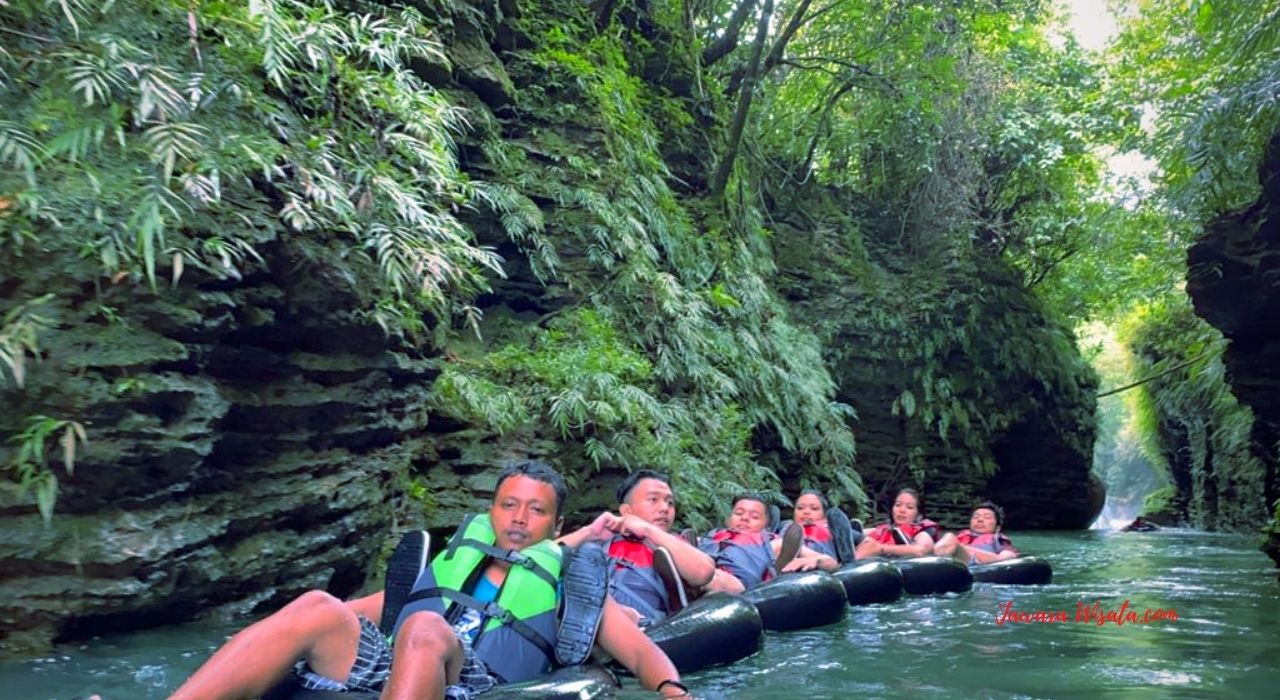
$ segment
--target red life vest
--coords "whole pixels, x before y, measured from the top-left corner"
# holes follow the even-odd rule
[[[812,524],[802,524],[803,536],[805,546],[815,551],[838,559],[833,537],[828,525],[817,523]],[[780,533],[784,528],[779,528]]]
[[[816,542],[828,542],[832,541],[832,535],[827,525],[816,523],[811,524],[803,524],[802,526],[805,540]]]
[[[665,587],[653,566],[653,550],[639,540],[616,536],[609,544],[608,553],[615,565],[613,573],[610,577],[610,591],[616,601],[634,609],[644,618],[655,621],[664,617],[670,612],[671,607]]]
[[[1018,552],[1013,546],[1011,540],[1002,533],[975,534],[969,528],[957,533],[956,538],[959,543],[971,548],[998,554],[1007,550]]]
[[[735,576],[747,589],[773,577],[773,551],[770,543],[774,537],[773,533],[761,532],[741,532],[734,530],[722,529],[713,532],[709,538],[714,551],[710,552],[714,558],[717,567]]]
[[[922,532],[927,534],[936,541],[940,527],[932,521],[924,519],[905,525],[897,525],[891,522],[880,524],[865,535],[882,544],[914,544],[916,536]],[[910,540],[905,543],[897,541],[894,536],[895,528],[903,533]]]
[[[636,566],[647,568],[653,568],[653,551],[641,541],[629,538],[615,537],[609,545],[608,554],[611,558],[628,561]],[[623,564],[617,562],[617,568],[624,568]]]

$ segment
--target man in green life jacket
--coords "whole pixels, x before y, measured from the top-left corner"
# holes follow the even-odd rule
[[[421,573],[388,638],[373,621],[384,618],[384,591],[345,603],[322,590],[307,592],[274,614],[234,635],[173,694],[170,700],[257,698],[295,670],[306,689],[379,693],[382,699],[404,700],[425,698],[467,700],[499,683],[523,681],[530,669],[550,667],[548,643],[530,644],[536,626],[545,627],[547,612],[538,613],[541,605],[553,615],[560,598],[558,548],[547,541],[558,532],[567,489],[561,476],[542,462],[525,461],[506,468],[499,474],[489,515],[468,520],[450,542],[451,549],[441,553]],[[606,596],[595,643],[633,673],[643,685],[665,697],[689,697],[671,661],[634,623],[616,602]],[[493,668],[501,668],[514,678],[497,675]],[[468,555],[467,549],[482,551],[484,556]]]

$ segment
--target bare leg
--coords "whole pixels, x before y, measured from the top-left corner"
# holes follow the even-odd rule
[[[733,594],[737,594],[741,593],[745,590],[744,586],[737,577],[723,570],[717,569],[714,573],[711,581],[705,588],[705,592],[724,592]]]
[[[345,681],[355,660],[360,630],[359,620],[355,612],[340,600],[322,591],[310,591],[291,602],[279,611],[236,634],[207,661],[171,696],[170,700],[231,700],[259,696],[283,679],[295,662],[305,658],[316,672],[341,682]]]
[[[440,615],[429,612],[420,612],[408,617],[401,626],[396,638],[390,676],[380,696],[384,700],[416,700],[422,698],[443,698],[445,687],[458,681],[463,661],[463,650],[451,627]]]

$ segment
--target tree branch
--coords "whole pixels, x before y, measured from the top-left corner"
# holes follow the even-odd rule
[[[854,80],[848,80],[839,86],[825,102],[820,118],[810,142],[802,168],[799,172],[807,174],[812,163],[820,139],[827,129],[831,112],[838,101],[843,95],[848,93],[855,85]]]
[[[1097,398],[1101,398],[1122,392],[1136,387],[1169,374],[1187,367],[1203,359],[1214,352],[1214,350],[1210,350],[1196,357],[1178,364],[1172,367],[1129,384],[1097,394]]]
[[[755,7],[757,0],[743,0],[733,13],[722,37],[714,43],[704,49],[702,56],[703,66],[710,66],[731,52],[737,47],[741,28]]]
[[[801,25],[806,21],[806,14],[810,5],[812,4],[812,0],[802,0],[784,29],[776,40],[760,72],[760,77],[767,75],[782,59],[787,45]]]
[[[758,24],[750,61],[742,86],[736,111],[725,153],[719,164],[711,182],[711,193],[716,196],[723,192],[738,152],[753,97],[754,87],[769,29],[769,23],[773,10],[773,0],[765,0]]]
[[[1048,263],[1045,267],[1041,269],[1035,277],[1028,283],[1027,287],[1034,287],[1043,282],[1050,272],[1059,265],[1077,252],[1076,248],[1070,248],[1057,258]]]

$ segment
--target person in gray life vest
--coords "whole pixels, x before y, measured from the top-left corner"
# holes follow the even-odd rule
[[[425,533],[418,533],[421,548],[406,548],[416,563],[405,587],[391,583],[404,545],[416,541],[407,535],[393,555],[385,591],[345,602],[323,591],[307,592],[276,613],[234,635],[176,691],[170,700],[257,698],[292,673],[304,689],[325,691],[379,693],[382,699],[469,699],[498,684],[526,681],[550,669],[557,658],[569,665],[583,660],[564,661],[565,640],[585,644],[581,658],[589,651],[590,636],[572,634],[576,594],[568,592],[580,551],[561,568],[561,548],[549,541],[559,530],[567,490],[561,476],[542,462],[522,461],[499,473],[488,514],[469,516],[444,549],[427,564]],[[641,684],[665,697],[689,697],[671,661],[599,587],[595,601],[602,602],[576,624],[590,629],[600,647],[633,673]],[[592,545],[601,565],[606,561],[598,546]],[[559,636],[553,619],[562,615]]]
[[[767,506],[760,496],[753,494],[743,494],[735,498],[724,528],[714,531],[700,540],[700,548],[715,557],[716,572],[706,590],[738,593],[768,580],[781,573],[819,569],[834,571],[840,564],[832,557],[815,551],[803,545],[803,529],[793,522],[780,536],[768,530],[771,524]]]
[[[620,605],[634,612],[634,616],[643,626],[679,611],[688,603],[689,591],[698,591],[710,582],[715,570],[714,560],[681,537],[670,532],[677,514],[677,501],[668,476],[655,470],[641,469],[629,475],[617,488],[618,513],[603,512],[589,525],[561,538],[561,544],[576,546],[586,541],[607,542],[608,553],[614,563],[610,584],[610,592]]]
[[[946,533],[935,546],[935,553],[939,556],[950,556],[968,565],[992,563],[1018,557],[1020,553],[1013,546],[1011,540],[1001,532],[1004,519],[1003,509],[989,501],[980,504],[973,510],[969,528],[956,534]]]

